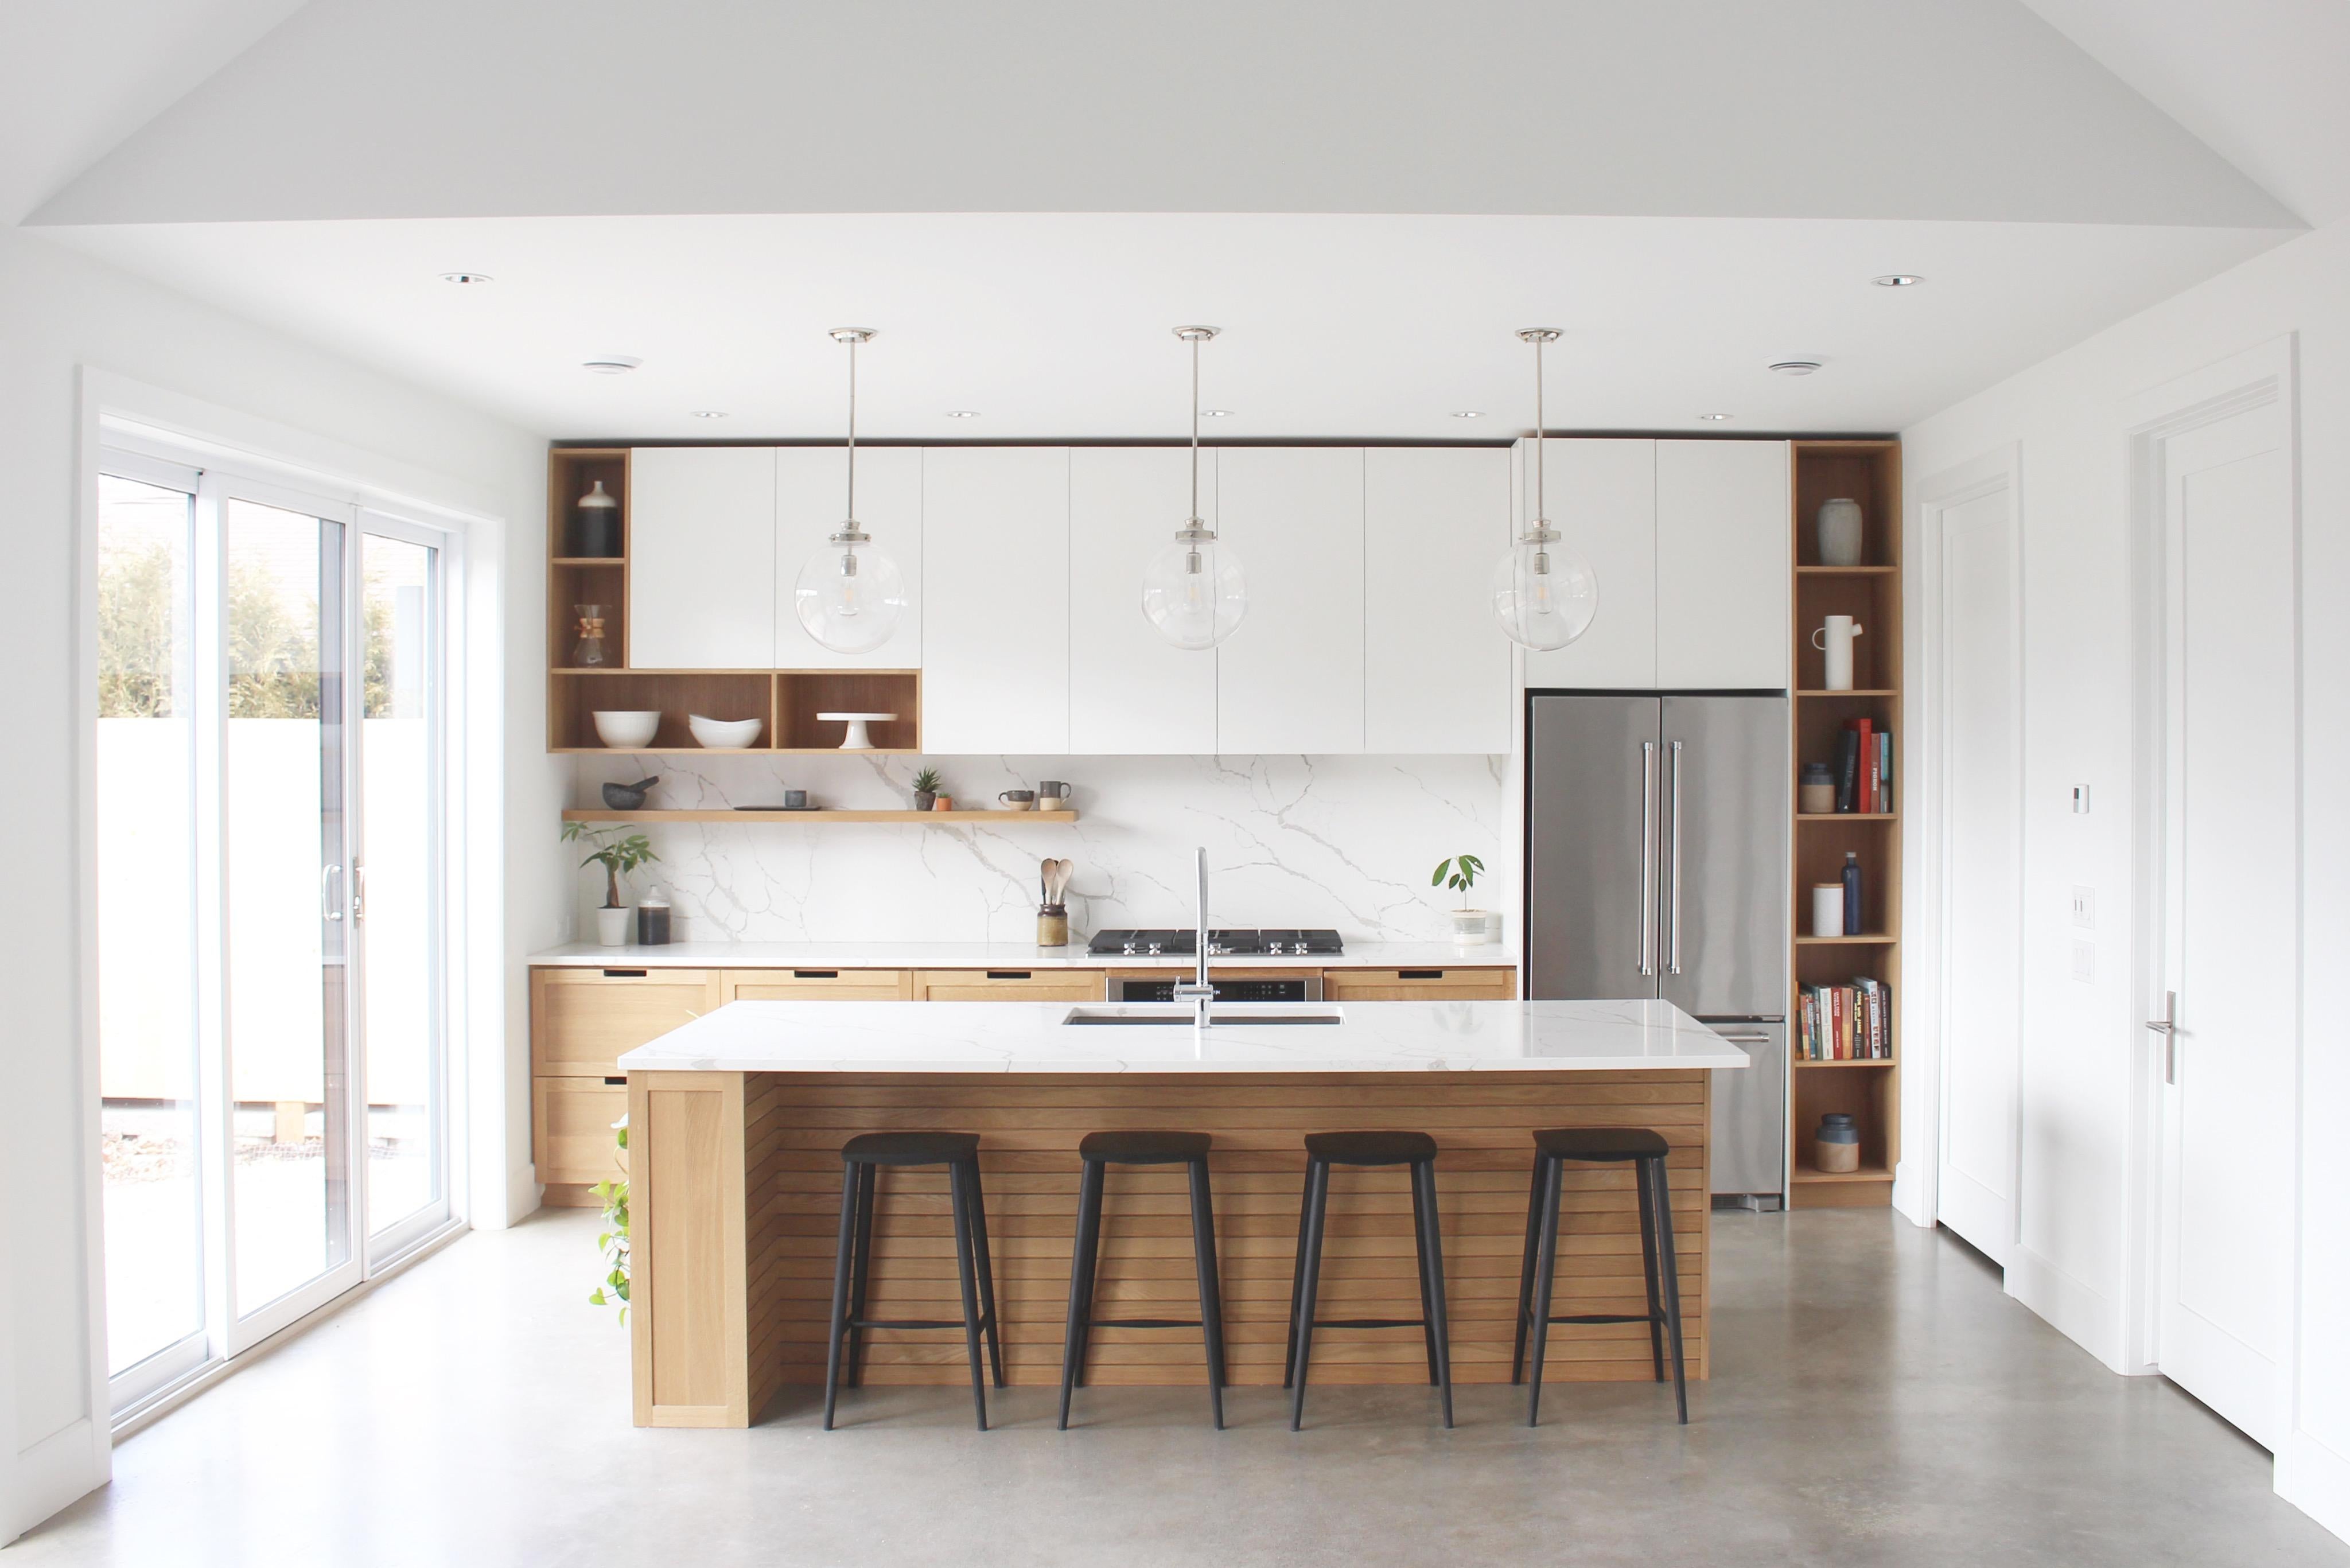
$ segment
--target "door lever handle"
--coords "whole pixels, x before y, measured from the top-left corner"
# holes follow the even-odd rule
[[[343,868],[338,865],[322,866],[320,879],[320,894],[323,918],[329,921],[340,921],[344,917],[344,912],[334,892],[334,880]]]
[[[2166,992],[2164,1015],[2158,1020],[2149,1020],[2144,1025],[2147,1029],[2162,1036],[2164,1043],[2164,1075],[2166,1085],[2176,1085],[2176,1042],[2178,1033],[2176,1018],[2176,991]]]

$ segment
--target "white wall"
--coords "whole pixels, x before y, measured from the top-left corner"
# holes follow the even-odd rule
[[[2294,334],[2299,359],[2303,614],[2303,1015],[2298,1355],[2293,1432],[2277,1457],[2277,1489],[2339,1532],[2350,1536],[2350,1336],[2342,1333],[2343,1303],[2350,1298],[2350,1230],[2340,1205],[2350,1180],[2350,1048],[2333,1022],[2336,955],[2350,948],[2350,815],[2340,808],[2350,762],[2350,627],[2336,603],[2350,580],[2350,220],[2295,240],[2105,332],[1905,431],[1905,472],[1917,483],[2008,442],[2020,442],[2024,592],[2024,982],[2019,1227],[2009,1289],[2118,1371],[2130,1368],[2131,1163],[2137,1134],[2127,1064],[2152,1047],[2131,983],[2133,882],[2132,623],[2122,403],[2127,397],[2262,342]],[[2095,980],[2073,980],[2070,894],[2076,882],[2098,891]],[[1912,1152],[1931,1148],[1929,1096],[1910,1095],[1904,1144]],[[2093,784],[2095,812],[2072,815],[2070,788]],[[2247,766],[2285,755],[2280,740],[2248,748]],[[1921,1220],[1919,1183],[1910,1176],[1896,1196]],[[1913,1084],[1932,1070],[1913,1055]],[[1912,603],[1912,637],[1926,618]],[[2284,1126],[2251,1136],[2293,1136]]]
[[[511,1091],[502,1121],[472,1144],[498,1151],[494,1170],[473,1172],[476,1222],[501,1223],[530,1201],[522,953],[562,934],[561,883],[546,826],[560,800],[563,771],[544,755],[540,661],[544,449],[529,433],[367,372],[36,239],[0,232],[0,474],[6,475],[0,542],[10,592],[0,619],[0,722],[15,758],[0,788],[12,832],[8,897],[0,900],[0,993],[7,997],[0,1069],[12,1115],[4,1154],[9,1201],[0,1247],[9,1264],[0,1296],[0,1541],[12,1537],[106,1478],[109,1449],[91,1230],[95,1198],[94,1076],[83,1045],[95,993],[80,981],[88,930],[78,846],[88,818],[90,743],[81,722],[78,517],[85,370],[124,378],[305,433],[402,472],[438,475],[515,526],[488,529],[497,551],[473,565],[475,586],[513,597],[503,628],[477,604],[472,629],[506,639],[475,648],[497,680],[474,704],[475,736],[504,699],[507,744],[477,778],[476,805],[503,797],[506,832],[475,846],[502,858],[513,896],[488,932],[490,981],[505,981],[505,1038],[486,1041]]]

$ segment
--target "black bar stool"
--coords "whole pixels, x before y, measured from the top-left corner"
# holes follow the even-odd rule
[[[1440,1388],[1444,1428],[1453,1426],[1445,1296],[1433,1167],[1438,1147],[1430,1136],[1414,1131],[1355,1131],[1308,1135],[1304,1141],[1308,1157],[1291,1306],[1291,1330],[1283,1386],[1292,1389],[1291,1430],[1301,1428],[1314,1328],[1423,1327],[1430,1384]],[[1335,1165],[1366,1168],[1409,1167],[1422,1317],[1415,1319],[1315,1320],[1330,1169]]]
[[[847,1378],[852,1387],[860,1382],[864,1330],[874,1328],[920,1329],[961,1327],[965,1331],[978,1428],[987,1430],[986,1403],[981,1360],[981,1338],[983,1331],[994,1386],[1005,1386],[977,1153],[980,1137],[967,1133],[923,1131],[858,1135],[843,1145],[844,1185],[827,1345],[824,1428],[832,1430],[847,1341]],[[949,1174],[962,1311],[959,1320],[875,1320],[865,1317],[878,1171],[880,1167],[945,1167]]]
[[[1679,1422],[1688,1424],[1679,1303],[1666,1165],[1669,1146],[1659,1133],[1639,1128],[1571,1128],[1534,1132],[1535,1147],[1513,1357],[1513,1383],[1522,1383],[1530,1327],[1534,1330],[1528,1426],[1537,1424],[1548,1325],[1644,1323],[1649,1325],[1655,1381],[1663,1382],[1665,1339],[1669,1337]],[[1637,1179],[1648,1310],[1645,1314],[1597,1314],[1553,1315],[1551,1312],[1563,1176],[1566,1162],[1633,1164]]]
[[[1066,1429],[1074,1386],[1082,1382],[1091,1330],[1097,1327],[1152,1328],[1200,1327],[1203,1331],[1212,1423],[1222,1430],[1225,1357],[1208,1164],[1211,1134],[1170,1131],[1122,1131],[1091,1133],[1081,1139],[1078,1151],[1083,1164],[1060,1391],[1059,1428]],[[1110,1164],[1143,1166],[1184,1165],[1188,1170],[1196,1274],[1202,1317],[1197,1320],[1154,1318],[1102,1319],[1092,1316],[1097,1272],[1106,1170]]]

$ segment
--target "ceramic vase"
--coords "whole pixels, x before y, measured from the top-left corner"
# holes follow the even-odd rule
[[[1820,564],[1831,566],[1856,566],[1862,564],[1863,544],[1863,509],[1855,499],[1838,497],[1823,502],[1816,515],[1816,537]]]
[[[600,945],[613,947],[628,945],[634,911],[625,907],[614,908],[607,907],[597,909],[598,939]]]

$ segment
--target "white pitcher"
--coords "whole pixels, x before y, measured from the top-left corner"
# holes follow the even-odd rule
[[[1825,690],[1849,691],[1854,689],[1854,639],[1864,633],[1865,628],[1849,615],[1830,615],[1825,618],[1824,626],[1813,633],[1812,645],[1825,654]]]

